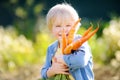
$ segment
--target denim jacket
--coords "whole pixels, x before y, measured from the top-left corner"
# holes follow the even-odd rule
[[[71,75],[72,75],[75,80],[94,80],[94,77],[92,69],[93,67],[92,56],[90,48],[88,44],[87,43],[86,41],[79,49],[75,51],[68,55],[65,55],[63,56],[64,60],[69,68],[69,71]],[[56,41],[50,45],[47,50],[47,52],[46,61],[41,71],[41,75],[43,79],[46,79],[47,77],[47,71],[52,64],[51,65],[52,57],[54,56],[58,46],[58,41]],[[79,38],[80,38],[80,36],[76,36],[75,39],[75,40]]]

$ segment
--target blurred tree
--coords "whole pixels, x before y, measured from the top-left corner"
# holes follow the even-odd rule
[[[102,18],[104,20],[110,20],[110,17],[111,13],[115,13],[119,15],[120,15],[119,5],[120,1],[120,0],[53,0],[55,1],[51,0],[47,0],[46,7],[48,11],[50,7],[54,6],[54,5],[59,3],[66,2],[72,5],[78,12],[80,16],[80,17],[84,18],[88,18],[89,19],[94,20]]]
[[[101,27],[99,32],[98,33],[99,36],[101,36],[101,33],[104,28],[102,25],[107,21],[111,19],[110,16],[114,14],[119,16],[120,15],[119,4],[120,1],[118,0],[85,0],[1,0],[0,3],[0,25],[4,25],[2,26],[7,27],[7,25],[13,25],[18,29],[20,34],[24,34],[27,38],[33,38],[34,30],[36,21],[38,16],[40,15],[45,16],[50,8],[56,4],[64,2],[66,2],[70,4],[77,10],[79,14],[82,19],[81,24],[82,22],[82,25],[86,27],[86,29],[91,21],[93,22],[94,21],[95,23],[100,21]]]
[[[46,2],[39,0],[40,1],[36,0],[1,0],[0,3],[0,25],[4,25],[6,27],[8,25],[14,25],[14,27],[16,27],[19,32],[19,34],[23,34],[28,38],[32,39],[33,37],[35,26],[35,25],[37,18],[41,12],[44,6],[44,3]]]

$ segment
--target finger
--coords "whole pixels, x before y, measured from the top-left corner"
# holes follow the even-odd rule
[[[69,69],[67,68],[62,71],[69,71]]]
[[[65,72],[69,72],[69,69],[61,69],[58,71]]]
[[[65,74],[69,75],[70,73],[67,71],[57,71],[56,74]]]
[[[67,64],[62,64],[66,67],[69,68]]]
[[[67,72],[61,72],[61,74],[64,74],[69,75],[71,73]]]
[[[64,65],[65,66],[66,66],[68,65],[64,62],[58,61],[57,62]]]

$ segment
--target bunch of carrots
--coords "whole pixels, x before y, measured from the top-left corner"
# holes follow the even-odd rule
[[[90,38],[98,31],[99,27],[97,27],[94,31],[89,34],[89,33],[92,29],[92,26],[86,30],[82,37],[82,38],[79,39],[73,42],[74,38],[75,31],[77,26],[76,25],[80,22],[80,20],[81,19],[77,20],[70,30],[67,37],[65,34],[65,32],[63,28],[62,37],[62,53],[65,55],[71,54],[72,49],[73,50],[76,50],[85,42]]]
[[[93,31],[89,34],[89,33],[92,29],[92,26],[86,30],[82,37],[76,40],[77,41],[72,41],[74,40],[74,36],[77,25],[80,21],[82,19],[78,19],[75,23],[71,28],[68,34],[68,35],[67,37],[63,28],[62,35],[62,51],[63,55],[67,55],[71,54],[72,49],[73,50],[76,50],[80,47],[82,47],[80,46],[90,38],[98,31],[99,27],[98,27]],[[59,74],[55,76],[55,77],[47,79],[48,80],[70,80],[69,75]]]

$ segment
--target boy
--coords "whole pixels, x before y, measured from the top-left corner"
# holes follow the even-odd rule
[[[79,18],[79,17],[76,11],[71,5],[67,4],[58,4],[56,5],[50,9],[48,13],[46,19],[47,17],[47,25],[49,28],[51,32],[56,38],[57,40],[51,44],[48,48],[47,53],[46,62],[44,66],[41,71],[42,78],[47,79],[47,78],[55,76],[57,74],[63,74],[70,75],[72,76],[74,80],[94,80],[94,77],[92,69],[93,64],[92,61],[92,55],[89,46],[86,41],[78,50],[77,50],[68,55],[63,55],[61,51],[61,47],[62,31],[64,28],[66,36],[68,36],[68,33],[71,28]],[[75,34],[75,39],[73,40],[76,40],[82,36],[78,35]],[[76,32],[78,28],[79,26],[78,24],[76,30]]]

